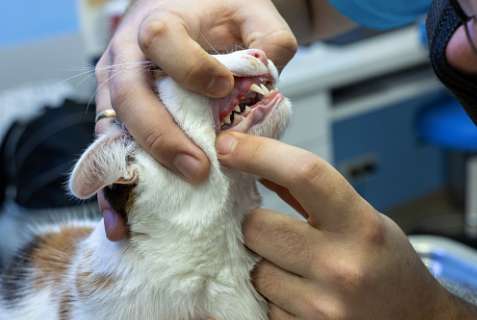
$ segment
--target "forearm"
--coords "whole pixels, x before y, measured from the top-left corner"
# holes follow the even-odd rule
[[[477,315],[477,289],[464,284],[457,284],[441,278],[438,278],[439,283],[453,295],[452,300],[455,304],[457,312],[460,316],[455,319],[475,319]]]
[[[473,320],[477,318],[477,306],[466,301],[458,297],[454,296],[456,314],[457,315],[452,318],[447,318],[449,319],[464,320]]]
[[[357,24],[347,18],[335,9],[325,0],[272,0],[280,13],[287,22],[295,35],[300,45],[308,44],[314,41],[325,39],[335,36],[355,28]]]

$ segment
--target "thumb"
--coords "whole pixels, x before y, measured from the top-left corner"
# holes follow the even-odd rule
[[[282,70],[293,57],[297,50],[297,40],[286,22],[276,9],[271,1],[266,1],[255,4],[259,7],[252,11],[260,15],[255,17],[248,8],[242,8],[237,15],[239,20],[243,19],[242,23],[239,22],[242,38],[246,47],[260,49],[264,51],[269,59],[273,61],[278,70]]]

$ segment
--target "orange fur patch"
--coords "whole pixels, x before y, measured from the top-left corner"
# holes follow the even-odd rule
[[[39,247],[32,253],[32,260],[34,268],[37,272],[36,283],[41,286],[47,284],[56,283],[60,283],[63,279],[76,253],[77,245],[80,241],[84,239],[92,232],[93,228],[81,227],[63,227],[61,232],[49,234],[41,237]]]
[[[107,274],[94,274],[89,271],[79,271],[76,275],[76,288],[78,293],[81,300],[86,300],[96,293],[100,291],[109,290],[113,289],[116,282],[116,278],[111,275]]]
[[[69,294],[64,294],[59,304],[59,320],[69,320],[71,317],[71,303],[73,302],[73,298],[74,297]]]
[[[38,248],[32,253],[32,260],[35,278],[35,286],[40,289],[51,284],[56,290],[59,303],[59,320],[70,320],[72,296],[68,291],[68,284],[63,282],[76,254],[78,244],[90,234],[93,230],[92,228],[67,226],[62,228],[60,232],[51,233],[40,237]]]
[[[82,256],[82,261],[80,261],[78,269],[75,276],[75,282],[76,290],[81,300],[86,301],[94,294],[100,291],[109,290],[113,289],[117,279],[109,274],[92,273],[89,261],[92,255],[86,252]]]

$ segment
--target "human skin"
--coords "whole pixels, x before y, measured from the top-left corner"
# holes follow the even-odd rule
[[[405,320],[476,319],[477,308],[451,295],[435,280],[421,261],[404,234],[392,220],[378,212],[358,194],[344,178],[330,165],[314,154],[275,140],[236,133],[225,133],[218,137],[216,146],[221,164],[262,177],[264,185],[272,190],[304,216],[306,222],[273,211],[262,209],[253,210],[244,220],[243,229],[246,246],[264,258],[255,268],[252,276],[257,290],[270,301],[270,319],[368,319]]]
[[[445,53],[446,59],[450,66],[464,74],[472,76],[477,76],[477,57],[472,50],[466,36],[464,27],[462,24],[454,33],[449,40],[448,44],[447,44]],[[474,18],[469,20],[467,24],[472,41],[477,47],[477,20]],[[477,8],[477,0],[475,5]]]
[[[343,177],[331,166],[312,153],[273,140],[228,132],[218,138],[217,145],[220,161],[225,165],[261,176],[265,185],[274,191],[306,218],[306,222],[269,210],[259,209],[252,211],[245,220],[243,226],[245,244],[264,258],[256,267],[253,274],[254,284],[258,291],[270,301],[270,319],[434,319],[475,319],[477,312],[475,307],[453,296],[437,283],[422,263],[403,233],[390,219],[378,212],[356,193]],[[150,59],[165,69],[176,81],[192,90],[211,96],[226,95],[228,88],[214,95],[207,91],[208,85],[196,86],[196,82],[208,84],[213,77],[220,76],[230,79],[230,75],[201,51],[200,46],[208,46],[204,38],[213,46],[243,43],[245,47],[261,48],[278,66],[284,66],[294,54],[296,45],[282,19],[271,7],[269,0],[235,1],[244,5],[243,20],[237,20],[238,15],[216,9],[217,1],[201,1],[200,5],[210,10],[211,14],[196,15],[195,1],[176,2],[189,3],[190,7],[167,8],[169,1],[137,0],[134,7],[130,10],[100,62],[99,69],[110,64]],[[113,107],[136,139],[162,163],[192,183],[201,182],[207,175],[208,163],[201,152],[178,130],[153,94],[148,80],[139,73],[124,79],[114,70],[109,73],[97,73],[98,83],[107,83],[100,88],[97,100],[99,111]],[[304,1],[277,1],[279,11],[298,35],[300,43],[326,37],[355,25],[335,11],[324,1],[314,0],[310,20]],[[99,200],[109,240],[122,240],[128,228],[109,207],[100,193]],[[178,154],[188,154],[199,160],[198,172],[192,179],[178,172],[174,165]],[[254,24],[261,5],[271,10],[265,17],[263,10],[259,12],[263,28]],[[107,124],[107,120],[100,120],[96,129],[99,134]],[[184,58],[180,61],[160,59],[169,56],[176,57],[179,52]],[[280,37],[271,36],[266,30],[280,30]],[[219,25],[208,25],[208,17],[214,17]],[[157,131],[160,127],[167,128],[164,132]],[[182,26],[187,31],[177,32]],[[235,29],[242,30],[237,37]]]
[[[312,0],[309,8],[305,0],[244,0],[240,1],[230,0],[217,1],[213,0],[136,0],[128,11],[97,66],[96,73],[98,88],[96,99],[98,113],[106,109],[114,109],[133,137],[158,161],[191,183],[199,183],[205,179],[209,170],[209,163],[204,153],[180,130],[154,93],[151,82],[146,72],[141,72],[144,65],[139,63],[150,59],[182,86],[211,97],[219,97],[227,95],[233,86],[233,76],[227,69],[202,49],[232,49],[238,46],[262,49],[278,68],[284,67],[297,51],[297,41],[292,31],[297,35],[301,44],[332,36],[353,28],[355,24],[340,14],[324,0]],[[126,226],[100,193],[98,197],[99,206],[104,218],[107,236],[112,242],[124,239]],[[102,119],[96,125],[96,133],[101,134],[108,124],[108,119]]]

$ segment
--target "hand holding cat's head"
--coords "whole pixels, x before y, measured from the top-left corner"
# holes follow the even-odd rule
[[[290,103],[275,87],[278,73],[272,62],[266,59],[265,54],[259,50],[245,50],[215,57],[233,72],[235,79],[235,87],[229,95],[220,99],[209,98],[180,87],[170,77],[159,77],[156,81],[158,95],[182,130],[207,154],[211,163],[210,175],[205,181],[197,186],[192,186],[152,159],[134,140],[120,121],[113,125],[88,148],[76,165],[70,179],[70,189],[78,198],[88,198],[106,186],[117,185],[116,189],[125,190],[118,185],[134,186],[143,184],[144,189],[136,188],[135,192],[149,192],[162,201],[161,206],[167,201],[176,205],[186,197],[190,200],[203,184],[217,185],[217,189],[206,188],[210,192],[218,192],[221,188],[220,183],[224,178],[218,162],[215,147],[215,141],[217,134],[228,130],[276,138],[281,135],[290,117]],[[128,194],[121,195],[125,206],[131,206],[133,202],[130,187]],[[183,191],[180,195],[167,194],[169,188],[172,192]]]

